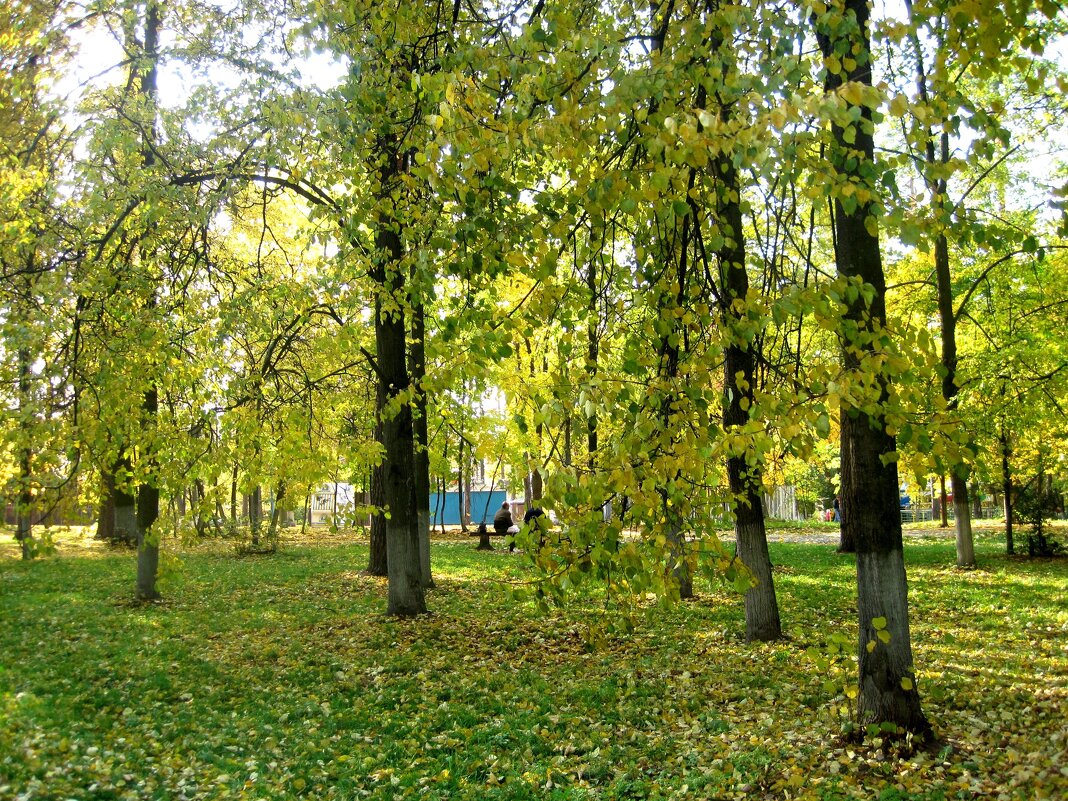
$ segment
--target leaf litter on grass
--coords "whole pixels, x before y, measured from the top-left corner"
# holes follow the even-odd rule
[[[289,542],[281,559],[237,560],[224,548],[190,554],[163,607],[133,608],[115,603],[116,588],[133,571],[130,556],[118,554],[88,564],[76,557],[49,560],[30,567],[2,562],[0,574],[46,590],[28,594],[0,581],[0,612],[9,623],[0,636],[0,799],[433,798],[560,799],[707,798],[1057,799],[1068,786],[1065,727],[1068,696],[1067,571],[1063,563],[1015,563],[994,557],[992,543],[980,554],[991,567],[971,574],[950,571],[951,547],[937,540],[909,546],[914,641],[921,695],[941,740],[935,749],[908,753],[877,741],[851,746],[840,735],[848,710],[846,688],[855,665],[848,653],[821,673],[805,653],[837,636],[853,638],[851,565],[822,544],[773,544],[780,601],[790,640],[770,645],[744,644],[739,597],[715,587],[703,587],[699,601],[662,611],[632,636],[590,651],[585,634],[596,605],[588,602],[539,618],[528,605],[511,602],[502,582],[526,577],[522,554],[476,553],[470,540],[435,540],[431,616],[404,622],[383,617],[384,581],[361,574],[366,547],[334,535],[328,542]]]

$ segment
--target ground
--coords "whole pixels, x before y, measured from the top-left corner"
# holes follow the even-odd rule
[[[936,529],[911,529],[906,541],[914,645],[921,696],[940,739],[932,748],[911,751],[876,738],[855,746],[840,735],[850,715],[855,631],[852,558],[834,553],[835,529],[818,527],[772,533],[776,584],[789,640],[767,645],[744,644],[740,598],[721,586],[700,586],[697,601],[653,614],[632,635],[589,648],[588,625],[601,611],[594,597],[545,617],[510,599],[509,587],[530,578],[523,554],[475,552],[476,539],[451,535],[433,542],[436,589],[428,595],[433,615],[408,622],[384,618],[384,582],[361,574],[368,555],[360,532],[289,532],[276,556],[237,557],[233,543],[214,541],[185,550],[167,563],[163,604],[133,604],[134,555],[98,545],[76,531],[60,534],[58,555],[29,565],[18,562],[10,535],[0,541],[0,799],[446,798],[453,799],[761,799],[1057,799],[1068,792],[1068,562],[1007,559],[994,529],[978,531],[979,570],[955,570],[952,541]]]

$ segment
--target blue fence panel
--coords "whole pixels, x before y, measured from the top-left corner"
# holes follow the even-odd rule
[[[472,491],[471,496],[471,522],[475,525],[482,522],[491,525],[496,510],[508,499],[505,491]],[[432,525],[440,525],[442,521],[447,525],[460,525],[459,493],[453,491],[444,493],[443,505],[439,493],[433,493],[430,497],[430,508]]]

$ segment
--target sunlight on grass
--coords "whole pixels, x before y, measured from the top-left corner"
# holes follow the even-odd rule
[[[433,615],[412,622],[384,618],[385,580],[365,576],[366,544],[348,534],[290,539],[276,557],[237,558],[230,543],[216,542],[186,554],[162,605],[132,605],[133,554],[88,547],[74,531],[60,538],[59,556],[27,566],[10,557],[0,561],[0,689],[0,798],[334,798],[541,799],[749,798],[1008,799],[1057,798],[1066,785],[1064,712],[1068,703],[1068,564],[1005,559],[994,538],[979,538],[980,571],[955,571],[952,544],[939,536],[907,541],[914,641],[921,696],[942,741],[932,750],[905,755],[878,741],[855,747],[839,738],[855,664],[847,654],[819,673],[804,651],[823,648],[834,634],[855,640],[852,560],[825,544],[772,543],[777,587],[790,640],[760,647],[744,644],[740,598],[717,586],[702,587],[698,601],[657,613],[631,637],[591,652],[585,637],[596,603],[538,618],[529,606],[509,601],[508,583],[529,578],[523,554],[475,552],[472,539],[434,540]]]

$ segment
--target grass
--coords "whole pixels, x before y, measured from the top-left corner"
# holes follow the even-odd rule
[[[473,539],[435,540],[432,616],[408,622],[383,618],[385,583],[364,575],[366,544],[345,534],[288,539],[278,555],[237,558],[228,543],[207,544],[185,552],[164,583],[165,602],[147,607],[132,604],[133,555],[98,547],[75,531],[60,533],[58,556],[20,564],[8,534],[0,543],[0,799],[284,799],[307,798],[549,799],[762,798],[849,799],[1056,799],[1068,791],[1068,562],[1007,559],[996,536],[978,533],[979,571],[954,570],[952,541],[927,530],[906,540],[914,648],[924,706],[941,739],[936,749],[905,755],[878,741],[854,747],[840,737],[854,662],[837,656],[826,674],[805,653],[838,635],[854,639],[853,562],[825,544],[784,541],[771,544],[787,642],[749,646],[743,642],[740,598],[717,587],[701,587],[698,601],[658,614],[633,636],[591,653],[585,643],[588,607],[537,617],[530,606],[509,601],[506,582],[526,576],[522,554],[475,552]]]

